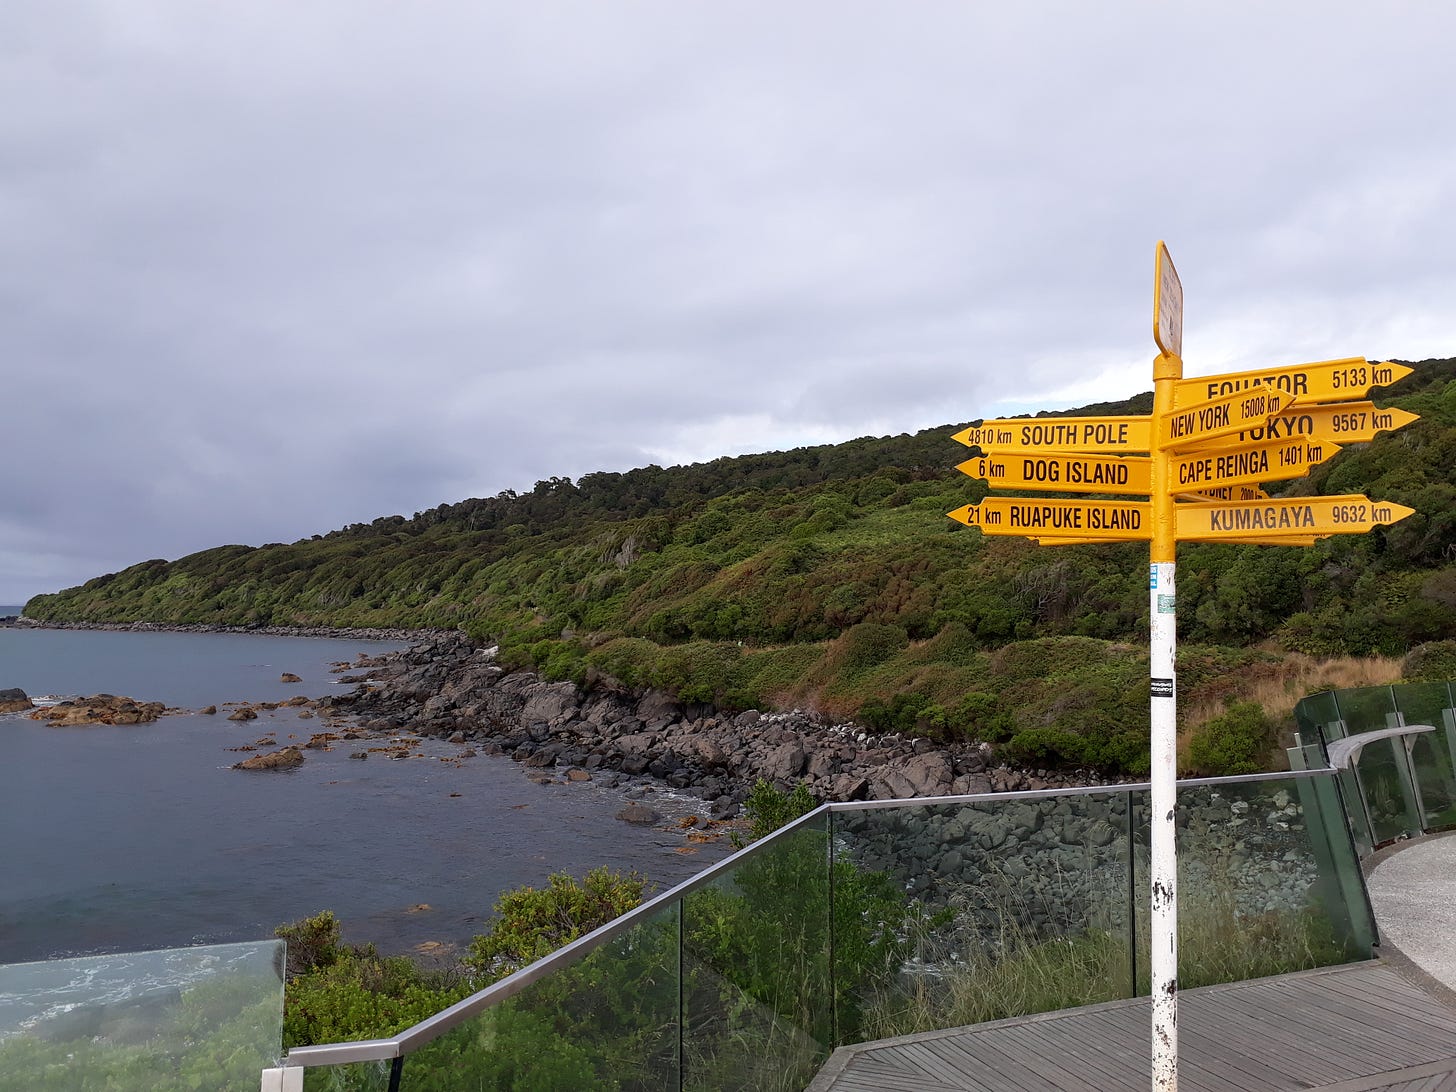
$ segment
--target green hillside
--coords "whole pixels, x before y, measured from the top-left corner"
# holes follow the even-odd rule
[[[746,707],[795,702],[893,727],[991,741],[1022,761],[1136,770],[1146,757],[1147,548],[1133,544],[1043,550],[1017,539],[989,539],[946,518],[946,511],[980,498],[985,488],[953,469],[964,454],[949,425],[917,433],[672,467],[541,481],[532,489],[359,524],[290,544],[220,547],[173,561],[151,560],[27,604],[26,614],[39,620],[360,627],[460,628],[555,677],[666,687],[691,700]],[[1412,506],[1418,514],[1386,530],[1331,538],[1309,549],[1185,545],[1179,553],[1180,692],[1192,699],[1230,697],[1288,655],[1400,655],[1419,643],[1456,637],[1456,359],[1426,361],[1375,399],[1420,413],[1421,422],[1347,450],[1303,480],[1271,488],[1276,494],[1361,492]],[[1152,396],[1145,396],[1076,413],[1146,413]]]

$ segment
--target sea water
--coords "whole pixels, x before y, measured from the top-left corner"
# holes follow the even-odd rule
[[[499,894],[563,870],[579,876],[597,865],[638,870],[662,890],[727,854],[726,844],[688,845],[681,834],[617,821],[622,795],[596,782],[538,785],[508,758],[461,757],[461,746],[426,739],[408,759],[349,757],[383,741],[341,741],[330,750],[306,750],[302,767],[253,773],[230,768],[263,739],[300,744],[326,726],[287,707],[241,722],[226,719],[233,704],[346,692],[330,665],[401,646],[384,642],[252,635],[50,630],[0,627],[0,689],[20,687],[33,697],[111,693],[189,710],[137,726],[51,727],[23,713],[0,718],[0,963],[270,937],[275,926],[327,909],[339,915],[347,941],[376,943],[386,953],[459,948],[480,930]],[[194,712],[210,703],[220,707],[214,716]],[[284,671],[301,676],[301,683],[282,683]]]

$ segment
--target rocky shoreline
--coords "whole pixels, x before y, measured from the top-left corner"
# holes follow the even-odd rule
[[[189,624],[142,622],[121,623],[40,621],[19,616],[12,619],[0,620],[0,624],[21,628],[137,632],[212,633],[274,636],[374,640],[401,642],[419,641],[422,636],[442,632],[397,628],[345,628],[318,626],[304,626]]]
[[[985,744],[942,745],[836,722],[803,710],[724,712],[710,705],[686,703],[658,690],[636,693],[607,685],[585,690],[570,682],[548,682],[532,671],[508,670],[495,663],[494,649],[481,648],[459,633],[437,634],[404,650],[362,660],[360,669],[340,680],[357,684],[353,693],[321,699],[321,707],[349,716],[370,731],[406,731],[469,745],[484,754],[507,755],[538,774],[648,777],[711,802],[713,818],[732,818],[759,778],[786,789],[803,780],[820,801],[850,801],[1057,788],[1100,783],[1091,772],[1024,770],[996,764]]]

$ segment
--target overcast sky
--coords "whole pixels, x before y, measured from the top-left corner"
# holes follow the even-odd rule
[[[1355,355],[1408,359],[1456,355],[1456,84],[1449,73],[1456,12],[1449,4],[844,2],[689,3],[318,0],[7,0],[0,15],[0,455],[0,603],[16,603],[155,556],[171,559],[218,544],[281,541],[568,475],[799,446],[1129,395],[1149,388],[1155,242],[1165,238],[1184,282],[1187,375]]]

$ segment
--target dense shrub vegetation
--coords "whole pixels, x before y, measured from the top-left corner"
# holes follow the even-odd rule
[[[499,643],[508,662],[537,665],[550,678],[656,686],[732,708],[799,702],[894,729],[993,742],[1023,761],[1137,772],[1145,762],[1147,597],[1144,547],[1130,544],[1059,550],[982,536],[943,515],[985,490],[953,469],[962,453],[945,428],[684,466],[548,479],[531,489],[378,519],[291,544],[219,547],[171,562],[151,560],[27,604],[26,614],[43,620],[460,628]],[[1416,645],[1456,638],[1456,359],[1427,361],[1376,399],[1420,413],[1417,424],[1347,449],[1304,479],[1271,488],[1286,494],[1361,492],[1414,507],[1416,516],[1363,536],[1335,536],[1306,549],[1186,545],[1179,555],[1180,694],[1197,699],[1199,687],[1281,652],[1400,656]],[[1147,412],[1149,396],[1077,412]]]

